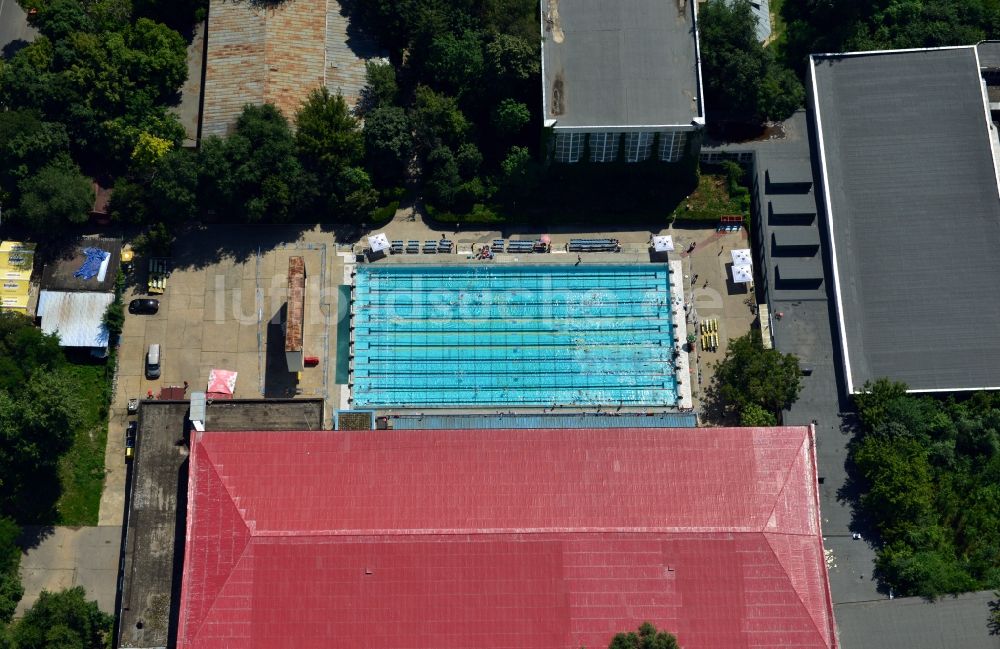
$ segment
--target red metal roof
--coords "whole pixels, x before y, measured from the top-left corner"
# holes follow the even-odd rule
[[[535,649],[606,647],[614,634],[648,621],[677,635],[684,649],[831,648],[836,646],[822,543],[811,431],[804,427],[736,429],[512,430],[192,433],[187,539],[178,640],[179,649],[310,648],[437,649],[444,647]]]

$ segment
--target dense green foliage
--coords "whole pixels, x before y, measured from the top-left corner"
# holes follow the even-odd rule
[[[31,0],[30,5],[38,10],[29,20],[41,32],[41,36],[0,65],[0,101],[6,108],[35,110],[42,120],[58,122],[66,127],[72,147],[82,166],[87,167],[98,159],[104,164],[124,165],[143,132],[178,143],[184,134],[176,118],[166,112],[164,103],[172,97],[186,77],[186,47],[183,38],[170,28],[146,18],[134,17],[128,1],[83,2],[79,0]]]
[[[541,168],[532,162],[537,156],[540,122],[537,92],[540,70],[537,3],[527,0],[488,0],[482,3],[465,0],[420,1],[365,0],[359,4],[360,17],[388,51],[395,70],[391,75],[384,64],[368,66],[368,85],[362,105],[368,166],[376,183],[399,183],[411,169],[420,171],[428,203],[439,210],[469,213],[490,200],[512,200],[533,184]]]
[[[714,397],[726,410],[742,416],[744,412],[756,422],[763,416],[756,409],[764,410],[767,414],[776,415],[795,401],[801,388],[801,372],[797,357],[764,347],[759,330],[754,329],[742,337],[730,340],[724,357],[716,366],[713,387]]]
[[[93,373],[90,365],[78,365],[67,360],[55,336],[42,334],[27,317],[8,311],[0,312],[0,516],[11,516],[20,522],[51,523],[60,522],[60,514],[55,509],[62,487],[59,477],[61,460],[74,446],[78,435],[89,436],[94,427],[106,427],[107,392],[100,387],[106,384],[104,363],[93,365],[101,380],[95,390],[87,376]],[[69,521],[75,523],[87,522],[88,518]],[[99,449],[99,456],[103,462],[103,449]]]
[[[765,47],[757,40],[756,19],[749,0],[710,0],[699,7],[699,31],[701,42],[703,76],[708,119],[783,120],[801,106],[804,98],[804,88],[792,71],[784,66],[775,56],[773,48]]]
[[[84,589],[77,587],[56,593],[42,592],[38,600],[20,621],[12,625],[9,633],[12,649],[104,649],[109,646],[112,629],[113,617],[100,611],[95,601],[87,601]]]
[[[1000,395],[981,392],[962,402],[907,395],[904,385],[883,380],[865,386],[865,393],[855,396],[862,428],[851,444],[851,457],[859,480],[861,512],[880,535],[877,566],[882,581],[897,593],[933,597],[940,594],[1000,587]]]
[[[20,548],[15,544],[21,530],[10,518],[0,517],[0,624],[9,623],[23,594],[23,588],[20,582],[19,569],[21,554]]]
[[[789,62],[801,71],[809,54],[817,52],[839,52],[974,44],[981,40],[1000,37],[1000,4],[995,0],[848,0],[837,2],[826,0],[800,0],[783,4],[782,13],[787,26],[785,49]]]
[[[94,199],[89,178],[110,178],[126,171],[135,159],[145,157],[148,151],[167,150],[180,144],[184,129],[165,106],[174,100],[187,75],[186,42],[179,33],[149,17],[193,18],[203,0],[191,0],[177,5],[159,0],[138,0],[134,9],[131,0],[21,0],[22,7],[34,9],[28,20],[41,35],[0,62],[0,198],[11,223],[18,223],[27,235],[45,239],[87,219]]]
[[[664,631],[658,631],[655,626],[648,622],[644,622],[639,628],[637,632],[618,633],[609,644],[609,649],[679,649],[680,645],[672,634]]]

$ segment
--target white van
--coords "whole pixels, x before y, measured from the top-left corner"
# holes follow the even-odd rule
[[[145,374],[147,379],[158,379],[160,376],[160,344],[150,344],[148,350],[146,360]]]

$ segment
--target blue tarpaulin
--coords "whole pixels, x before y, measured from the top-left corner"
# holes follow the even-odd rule
[[[109,257],[110,253],[100,249],[94,248],[85,248],[83,252],[86,256],[86,260],[79,270],[74,273],[74,277],[80,278],[88,280],[93,278],[98,275],[101,266],[105,259]]]

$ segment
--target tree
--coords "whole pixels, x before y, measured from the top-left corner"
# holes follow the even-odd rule
[[[362,91],[360,105],[361,112],[366,114],[377,108],[393,105],[398,94],[398,88],[395,69],[390,62],[374,60],[367,60],[366,65],[366,84]]]
[[[225,147],[234,182],[233,202],[228,206],[229,214],[251,222],[267,221],[287,222],[295,218],[299,205],[311,203],[316,189],[307,182],[302,166],[295,154],[295,144],[288,122],[277,108],[269,103],[261,106],[246,106],[237,121],[234,133],[226,140]]]
[[[340,94],[332,95],[326,87],[312,91],[297,114],[295,140],[299,154],[306,167],[335,173],[345,167],[354,166],[360,163],[364,154],[364,138],[357,119],[352,116],[346,102]]]
[[[410,121],[402,108],[391,106],[377,108],[366,116],[364,130],[366,157],[374,178],[382,182],[391,183],[400,181],[404,175],[412,155],[413,140],[410,131]]]
[[[31,26],[50,39],[57,40],[64,38],[74,32],[89,31],[93,28],[91,21],[83,6],[79,0],[48,0],[41,2],[26,0],[18,0],[21,7],[29,16],[28,21]],[[36,11],[30,14],[31,9]]]
[[[16,647],[22,649],[104,649],[109,641],[114,618],[100,611],[96,601],[87,601],[83,587],[76,587],[58,593],[42,592],[37,602],[13,628],[12,636]]]
[[[478,90],[482,87],[475,82],[483,77],[483,53],[479,35],[472,30],[466,30],[457,35],[449,31],[436,36],[431,43],[426,64],[429,77],[441,84],[449,91],[461,96],[471,91]]]
[[[484,60],[488,77],[492,82],[500,84],[500,91],[510,92],[540,74],[540,59],[538,47],[521,37],[509,34],[498,33],[486,44]]]
[[[39,370],[52,371],[62,366],[65,360],[57,335],[44,333],[38,328],[34,326],[30,318],[12,311],[0,311],[0,390],[12,395],[18,395],[27,383],[29,377]]]
[[[971,44],[994,36],[1000,28],[1000,17],[995,4],[987,0],[922,0],[915,2],[904,0],[881,0],[870,2],[827,2],[816,0],[807,0],[802,2],[784,3],[781,12],[786,24],[785,59],[801,73],[810,53],[934,47]]]
[[[777,350],[764,348],[759,330],[753,330],[744,336],[730,341],[725,357],[717,364],[714,387],[716,394],[728,408],[737,413],[749,405],[756,405],[774,414],[791,406],[801,389],[801,374],[798,358],[791,354],[783,354]]]
[[[756,19],[749,0],[710,0],[699,9],[699,31],[701,42],[703,77],[705,81],[706,104],[709,111],[746,120],[785,119],[801,104],[805,94],[800,82],[775,60],[772,51],[764,48],[756,37]]]
[[[514,146],[509,151],[501,163],[500,185],[502,190],[513,200],[527,196],[536,188],[540,180],[540,172],[539,167],[526,147]]]
[[[440,146],[446,146],[456,150],[466,139],[471,127],[454,98],[434,91],[426,86],[418,86],[415,92],[414,105],[410,115],[417,149],[426,155]]]
[[[501,101],[499,105],[494,109],[492,117],[493,124],[501,135],[509,137],[518,133],[531,121],[531,114],[529,108],[524,104],[515,100],[507,98]]]
[[[94,203],[95,195],[91,181],[82,175],[78,167],[67,160],[63,159],[45,166],[34,175],[24,180],[20,186],[22,197],[16,213],[19,220],[33,231],[38,233],[60,229],[70,223],[81,223],[87,220]]]
[[[891,403],[907,396],[907,387],[904,383],[892,381],[886,378],[881,378],[873,382],[866,382],[861,392],[853,396],[854,401],[863,425],[870,430],[876,429],[885,422],[888,408]]]
[[[435,206],[444,209],[449,209],[454,206],[457,191],[462,182],[457,163],[449,147],[439,146],[427,155],[425,167],[425,176],[426,196],[428,201]]]
[[[182,149],[173,149],[162,157],[155,165],[148,183],[148,218],[161,223],[179,224],[195,217],[199,207],[197,199],[198,179],[198,160],[195,153]]]
[[[23,594],[23,588],[19,576],[19,569],[21,557],[21,551],[16,542],[21,531],[14,521],[5,517],[0,517],[0,623],[9,623]]]
[[[20,194],[18,184],[56,158],[69,153],[69,137],[63,124],[42,121],[34,112],[26,110],[0,111],[0,197],[5,203],[10,204],[19,198]]]
[[[744,406],[740,412],[740,422],[741,426],[754,427],[765,427],[777,425],[777,419],[774,413],[765,409],[759,405],[751,403]]]
[[[161,104],[172,97],[187,78],[187,50],[185,41],[180,34],[166,26],[146,18],[139,18],[132,27],[125,31],[127,46],[129,50],[126,67],[126,74],[135,89],[149,97],[154,104]]]
[[[648,622],[644,622],[638,629],[638,633],[634,632],[620,633],[615,636],[609,645],[609,649],[681,649],[675,636],[665,631],[658,631],[655,626]]]

